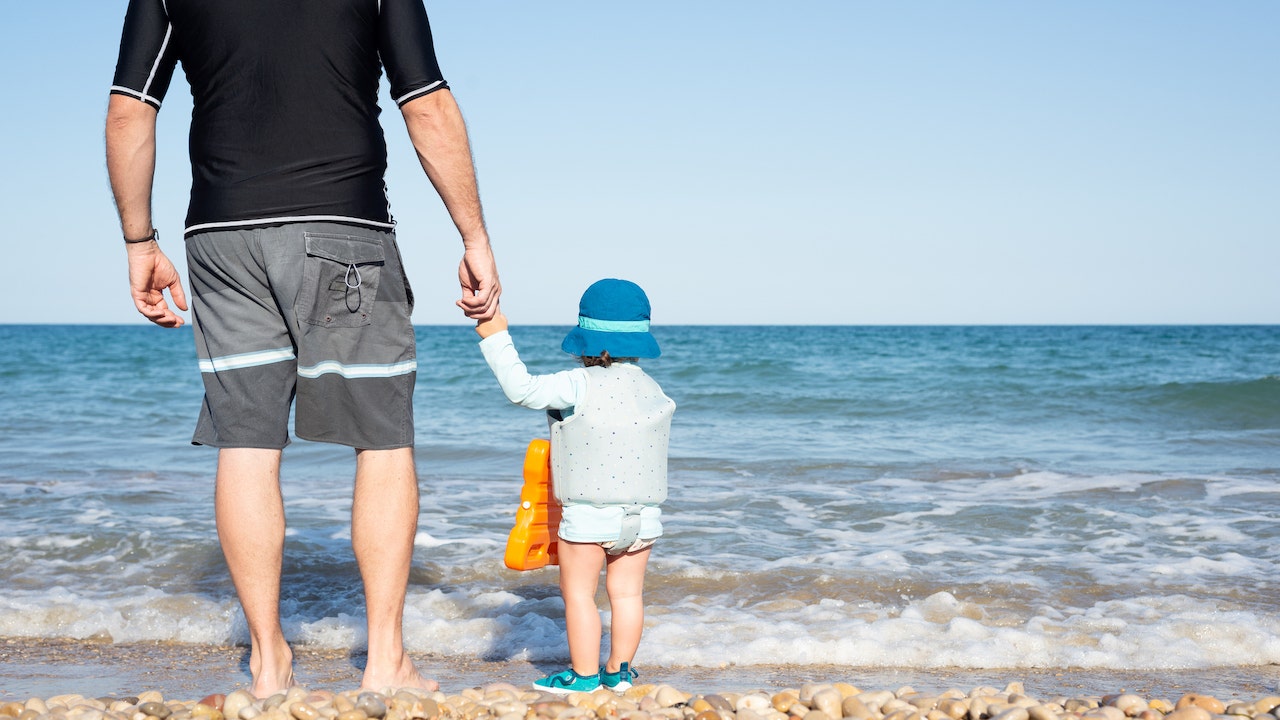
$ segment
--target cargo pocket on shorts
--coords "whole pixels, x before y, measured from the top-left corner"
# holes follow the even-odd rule
[[[385,252],[381,240],[348,235],[305,233],[306,255],[304,262],[302,290],[296,310],[299,317],[308,324],[327,327],[356,327],[370,324],[373,306],[377,295],[380,272],[385,262]]]

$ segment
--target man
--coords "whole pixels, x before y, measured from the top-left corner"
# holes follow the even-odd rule
[[[177,63],[181,62],[193,95],[190,143],[193,182],[185,232],[196,342],[206,396],[192,442],[219,448],[215,500],[218,535],[250,631],[252,692],[262,698],[293,685],[292,655],[279,622],[279,591],[285,522],[278,472],[291,403],[296,395],[295,432],[299,437],[349,445],[357,452],[351,539],[365,589],[369,653],[361,685],[366,688],[437,686],[421,676],[402,646],[402,617],[418,512],[418,490],[413,457],[412,393],[416,375],[411,289],[403,273],[383,184],[387,155],[376,100],[383,67],[421,163],[464,240],[459,306],[470,319],[492,318],[501,290],[480,204],[465,124],[438,66],[423,0],[129,0],[107,119],[107,165],[128,254],[130,287],[137,309],[155,324],[175,328],[184,322],[169,303],[186,311],[187,296],[152,224],[150,201],[154,169],[156,117]]]

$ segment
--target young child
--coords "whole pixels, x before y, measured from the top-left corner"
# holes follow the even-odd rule
[[[590,285],[580,300],[578,324],[563,340],[561,349],[580,358],[583,367],[545,375],[531,375],[518,357],[502,313],[477,325],[481,350],[509,400],[526,407],[547,410],[551,434],[552,490],[563,511],[559,530],[558,555],[571,667],[533,682],[535,688],[561,694],[605,687],[619,691],[629,688],[636,672],[631,667],[642,634],[644,574],[653,543],[662,533],[659,505],[667,495],[666,471],[670,421],[676,405],[635,363],[638,358],[657,358],[661,352],[649,330],[651,305],[641,287],[627,281],[607,278]],[[612,614],[609,658],[600,666],[601,620],[594,600],[602,566],[606,572],[606,587]]]

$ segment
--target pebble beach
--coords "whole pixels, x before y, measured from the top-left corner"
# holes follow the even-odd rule
[[[440,682],[440,692],[385,688],[378,692],[357,690],[363,658],[350,652],[296,647],[295,665],[301,684],[285,693],[259,699],[247,692],[247,647],[164,643],[115,644],[14,638],[0,641],[0,720],[572,720],[1062,720],[1276,720],[1280,715],[1280,668],[1275,665],[1178,671],[1016,670],[914,670],[807,665],[642,668],[634,687],[618,694],[608,690],[557,696],[531,689],[527,683],[552,668],[523,661],[490,662],[432,656],[414,657],[422,671]]]
[[[428,670],[446,670],[456,677],[443,677],[441,691],[383,688],[381,691],[300,685],[280,694],[258,699],[243,688],[187,695],[201,685],[210,690],[228,669],[223,664],[243,649],[226,648],[200,657],[193,648],[152,647],[160,665],[177,661],[166,679],[163,673],[147,678],[149,688],[178,688],[167,694],[161,689],[89,695],[71,691],[73,682],[64,678],[63,693],[17,697],[12,689],[24,683],[20,668],[27,668],[27,681],[42,674],[42,665],[22,665],[40,655],[51,659],[60,653],[81,652],[80,643],[53,642],[47,648],[15,647],[9,642],[1,659],[0,720],[1278,720],[1280,692],[1260,690],[1252,695],[1234,692],[1221,697],[1189,689],[1173,695],[1132,691],[1118,686],[1113,692],[1094,692],[1105,679],[1085,673],[1089,686],[1070,693],[1062,690],[1074,682],[1070,673],[1045,673],[1031,679],[970,686],[955,683],[940,690],[938,683],[948,680],[973,680],[961,674],[924,673],[919,688],[909,684],[888,688],[860,683],[863,673],[849,672],[847,678],[730,690],[689,689],[712,680],[722,682],[746,676],[725,672],[717,678],[704,674],[700,678],[677,671],[678,684],[661,681],[643,682],[618,693],[603,688],[564,696],[531,689],[524,682],[492,679],[489,682],[474,682],[483,673],[497,676],[529,669],[497,662],[492,667],[460,667],[420,662]],[[303,650],[299,662],[341,684],[344,666],[353,658]],[[97,659],[108,663],[139,659],[130,655],[147,649],[107,646]],[[148,671],[134,664],[116,675],[138,681]],[[1256,668],[1257,677],[1244,683],[1264,683],[1276,668]],[[838,668],[792,668],[798,674],[839,671]],[[1132,674],[1111,681],[1151,682]],[[1176,681],[1167,680],[1162,690],[1176,690]],[[1038,693],[1033,687],[1056,688]]]

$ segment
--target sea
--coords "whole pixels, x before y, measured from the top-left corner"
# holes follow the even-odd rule
[[[672,426],[666,533],[654,548],[645,587],[646,622],[637,665],[705,667],[828,664],[867,668],[993,668],[1180,669],[1280,664],[1280,326],[677,326],[654,328],[663,356],[641,364],[679,405]],[[191,331],[143,326],[2,325],[0,346],[0,639],[75,639],[106,643],[172,642],[224,646],[248,643],[247,631],[218,545],[212,507],[216,451],[189,443],[203,395]],[[502,554],[518,505],[525,446],[548,432],[543,414],[509,404],[486,366],[468,326],[417,327],[416,456],[423,502],[405,613],[405,642],[412,652],[483,661],[558,661],[568,658],[557,569],[506,570]],[[348,528],[354,454],[346,448],[295,440],[285,451],[282,479],[288,525],[281,599],[286,635],[299,647],[360,650],[365,642],[363,601]],[[572,367],[559,345],[566,327],[514,327],[515,344],[534,373]]]

